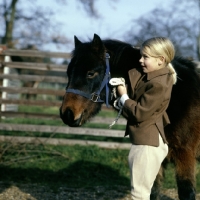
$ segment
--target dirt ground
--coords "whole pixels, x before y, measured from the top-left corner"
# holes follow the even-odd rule
[[[0,183],[0,200],[130,200],[130,196],[128,188],[122,187],[115,187],[115,189],[109,189],[102,187],[96,187],[87,189],[75,189],[63,187],[60,187],[56,192],[51,190],[51,189],[46,186],[42,186],[42,187],[35,184],[6,184]],[[163,190],[161,196],[161,200],[178,200],[177,193],[178,192],[174,189]],[[200,194],[197,194],[196,200],[200,200]]]

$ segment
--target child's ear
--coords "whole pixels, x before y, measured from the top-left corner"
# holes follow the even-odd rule
[[[158,59],[158,64],[162,65],[165,61],[165,58],[162,56],[161,55]]]

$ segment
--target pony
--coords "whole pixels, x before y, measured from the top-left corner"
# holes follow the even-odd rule
[[[128,71],[135,67],[140,67],[139,58],[140,60],[140,50],[127,43],[121,41],[108,39],[103,41],[96,33],[93,38],[90,42],[82,42],[74,35],[75,48],[72,52],[72,57],[67,70],[68,81],[65,94],[60,109],[60,117],[66,125],[73,127],[81,126],[100,111],[103,103],[112,105],[111,94],[108,84],[109,77],[123,77],[128,85],[130,84],[128,77]],[[200,78],[197,71],[197,67],[195,63],[182,57],[175,57],[172,63],[177,73],[178,77],[177,83],[173,86],[171,98],[167,111],[171,123],[165,127],[165,132],[169,145],[169,152],[167,157],[163,163],[163,166],[170,161],[174,163],[179,200],[196,200],[195,181],[196,176],[195,171],[196,163],[200,155]],[[159,199],[161,181],[164,174],[164,167],[162,167],[159,172],[153,186],[151,194],[151,200]]]

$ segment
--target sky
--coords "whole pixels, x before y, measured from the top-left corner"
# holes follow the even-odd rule
[[[87,41],[93,38],[94,33],[98,34],[102,39],[108,39],[106,38],[116,39],[124,41],[124,33],[130,29],[130,24],[132,20],[135,20],[151,11],[157,7],[168,6],[173,0],[164,1],[162,0],[114,0],[96,0],[96,9],[100,15],[99,19],[89,17],[81,4],[74,0],[67,1],[67,5],[59,6],[58,5],[55,0],[48,0],[48,6],[43,0],[44,6],[48,9],[53,7],[56,12],[55,18],[58,22],[62,24],[62,30],[58,30],[64,34],[69,40],[70,38],[71,43],[66,49],[67,51],[73,48],[74,34],[82,41]],[[51,49],[54,51],[59,51],[62,49]],[[42,1],[36,1],[41,5]]]

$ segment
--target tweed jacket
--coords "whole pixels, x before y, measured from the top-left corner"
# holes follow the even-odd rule
[[[127,120],[127,124],[125,134],[125,136],[129,135],[132,144],[141,145],[159,146],[159,132],[163,140],[166,144],[167,142],[164,132],[164,126],[170,123],[169,119],[167,115],[166,110],[169,104],[173,84],[173,80],[169,70],[166,66],[165,68],[160,69],[152,72],[146,73],[143,72],[142,68],[136,68],[132,69],[128,72],[130,83],[131,88],[128,88],[128,92],[129,98],[125,101],[123,109],[122,114]]]

